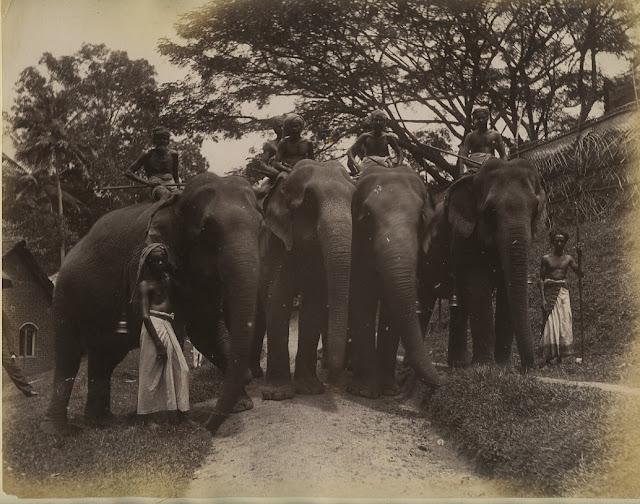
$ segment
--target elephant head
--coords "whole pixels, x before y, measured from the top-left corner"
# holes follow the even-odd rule
[[[410,363],[422,380],[433,385],[439,385],[441,381],[424,347],[422,331],[416,310],[416,303],[419,298],[419,278],[426,273],[418,270],[423,258],[423,251],[432,249],[432,239],[437,239],[434,201],[424,184],[409,166],[390,167],[370,166],[364,170],[358,183],[352,206],[354,225],[354,281],[352,285],[353,296],[351,310],[356,338],[361,339],[360,329],[369,325],[358,322],[372,306],[365,299],[375,300],[380,299],[389,318],[391,332],[400,336]],[[356,350],[353,358],[362,359],[366,352]],[[395,363],[395,352],[390,357]]]
[[[453,252],[452,259],[454,269],[474,261],[482,254],[487,254],[499,274],[497,288],[506,294],[508,313],[523,367],[528,368],[534,364],[533,345],[528,315],[527,273],[528,257],[536,227],[545,208],[545,195],[539,174],[526,160],[520,159],[509,161],[489,159],[476,174],[460,179],[449,188],[445,198],[445,226]],[[466,247],[467,254],[457,254]]]
[[[346,341],[352,234],[350,205],[354,186],[342,166],[336,162],[319,162],[311,160],[304,160],[297,163],[293,172],[277,182],[275,189],[265,202],[265,222],[270,230],[282,243],[286,251],[296,258],[297,264],[301,265],[319,251],[321,256],[326,280],[328,317],[326,335],[328,364],[331,380],[336,379],[341,373],[344,366]]]
[[[225,348],[230,354],[222,395],[215,410],[221,415],[229,414],[241,391],[253,339],[257,305],[260,267],[259,236],[263,220],[250,184],[242,177],[220,177],[212,173],[204,173],[191,178],[182,193],[160,204],[151,218],[147,234],[147,242],[163,242],[169,246],[170,257],[176,264],[180,279],[188,290],[188,295],[178,296],[178,305],[185,320],[188,332],[196,344],[211,345],[207,341],[216,331],[216,326],[226,326],[222,336],[230,340],[218,345],[218,349]]]

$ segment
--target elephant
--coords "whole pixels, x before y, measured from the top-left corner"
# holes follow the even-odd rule
[[[102,423],[110,419],[110,381],[113,370],[131,349],[138,347],[142,321],[138,302],[133,299],[140,253],[145,244],[155,242],[167,243],[178,284],[174,301],[176,320],[182,320],[187,333],[196,347],[225,371],[223,390],[207,423],[213,432],[232,411],[252,408],[251,399],[243,392],[254,333],[261,261],[258,241],[263,218],[250,184],[242,177],[220,177],[212,173],[202,173],[189,180],[182,193],[156,203],[142,203],[115,210],[101,217],[68,254],[59,271],[54,293],[53,310],[55,321],[55,368],[52,397],[42,427],[46,432],[63,433],[69,430],[67,407],[82,355],[86,350],[88,361],[88,393],[84,416],[91,422]],[[129,330],[124,335],[115,329],[123,316]]]
[[[397,394],[399,390],[395,381],[396,355],[400,338],[406,351],[406,359],[419,379],[431,386],[440,386],[442,381],[431,361],[423,340],[425,322],[420,319],[416,309],[418,301],[430,307],[434,303],[424,298],[432,293],[423,287],[431,284],[429,279],[423,277],[431,273],[424,266],[424,253],[430,249],[435,204],[424,183],[411,167],[403,165],[392,168],[368,163],[358,181],[352,204],[353,238],[349,323],[351,334],[351,359],[353,374],[348,390],[353,394],[371,398]],[[380,313],[376,339],[376,314],[380,303]]]
[[[534,364],[534,350],[528,314],[527,269],[530,249],[537,225],[545,209],[545,194],[539,173],[524,159],[503,160],[491,157],[476,173],[457,180],[447,190],[436,211],[435,224],[432,228],[431,249],[427,254],[427,267],[448,272],[452,290],[458,299],[458,307],[451,312],[448,364],[453,367],[466,364],[466,330],[468,319],[473,343],[473,363],[510,364],[514,334],[523,370],[530,369]],[[496,302],[495,319],[491,300],[495,291]]]
[[[323,334],[323,356],[326,360],[330,384],[337,384],[343,376],[347,329],[347,321],[352,235],[350,206],[355,186],[342,166],[336,162],[320,162],[306,159],[298,162],[289,175],[281,175],[264,204],[265,222],[267,229],[264,240],[266,281],[267,364],[266,381],[263,398],[269,400],[284,400],[299,394],[321,394],[325,389],[316,372],[319,335]],[[288,345],[289,327],[293,299],[299,291],[302,295],[299,320],[298,350],[296,355],[294,379],[291,379]]]

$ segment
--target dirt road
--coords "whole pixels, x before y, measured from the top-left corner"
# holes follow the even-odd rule
[[[481,477],[439,437],[419,408],[399,398],[370,400],[354,397],[342,392],[330,391],[318,396],[300,396],[284,402],[262,401],[260,393],[261,379],[248,390],[255,403],[254,409],[234,416],[224,424],[211,443],[211,451],[205,463],[196,473],[186,493],[188,497],[235,496],[416,497],[493,497],[506,495],[507,490],[498,483]]]

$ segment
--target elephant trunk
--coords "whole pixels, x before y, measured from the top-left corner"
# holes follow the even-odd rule
[[[437,386],[441,384],[441,380],[431,361],[424,343],[421,329],[416,311],[417,289],[417,254],[418,246],[416,233],[408,233],[404,236],[396,238],[388,236],[384,236],[377,240],[376,247],[381,266],[383,301],[388,311],[391,331],[399,335],[405,349],[410,364],[420,379],[426,383]]]
[[[318,230],[326,276],[327,286],[327,308],[328,314],[327,333],[326,337],[329,374],[329,381],[333,383],[338,381],[344,368],[346,348],[351,257],[352,225],[350,209],[346,203],[344,208],[335,204],[321,208]]]
[[[221,396],[216,406],[218,413],[229,414],[243,389],[245,375],[248,367],[256,320],[259,279],[260,258],[258,250],[257,233],[249,232],[235,232],[233,239],[227,241],[222,249],[219,262],[220,276],[225,286],[225,315],[230,335],[230,360],[228,364],[227,373]]]
[[[498,242],[500,260],[505,282],[505,291],[507,295],[512,328],[514,332],[522,366],[525,370],[534,366],[534,353],[528,311],[528,303],[527,280],[528,258],[531,241],[530,225],[526,222],[519,225],[510,227],[500,234],[499,244]]]

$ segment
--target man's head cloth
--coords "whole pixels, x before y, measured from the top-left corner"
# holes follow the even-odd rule
[[[169,139],[170,137],[170,132],[167,128],[163,127],[157,127],[152,130],[152,138],[164,138]]]
[[[293,113],[290,114],[287,114],[285,118],[284,117],[284,122],[283,124],[285,129],[289,128],[288,127],[296,122],[300,123],[304,128],[305,123],[303,119],[300,115]]]
[[[368,116],[367,119],[369,123],[372,123],[373,121],[376,117],[380,117],[384,119],[385,120],[389,119],[388,118],[387,114],[383,111],[379,109],[375,109],[377,110],[373,110]]]
[[[472,113],[472,117],[478,117],[476,116],[482,115],[488,117],[489,115],[489,109],[486,107],[479,107],[474,109]]]

